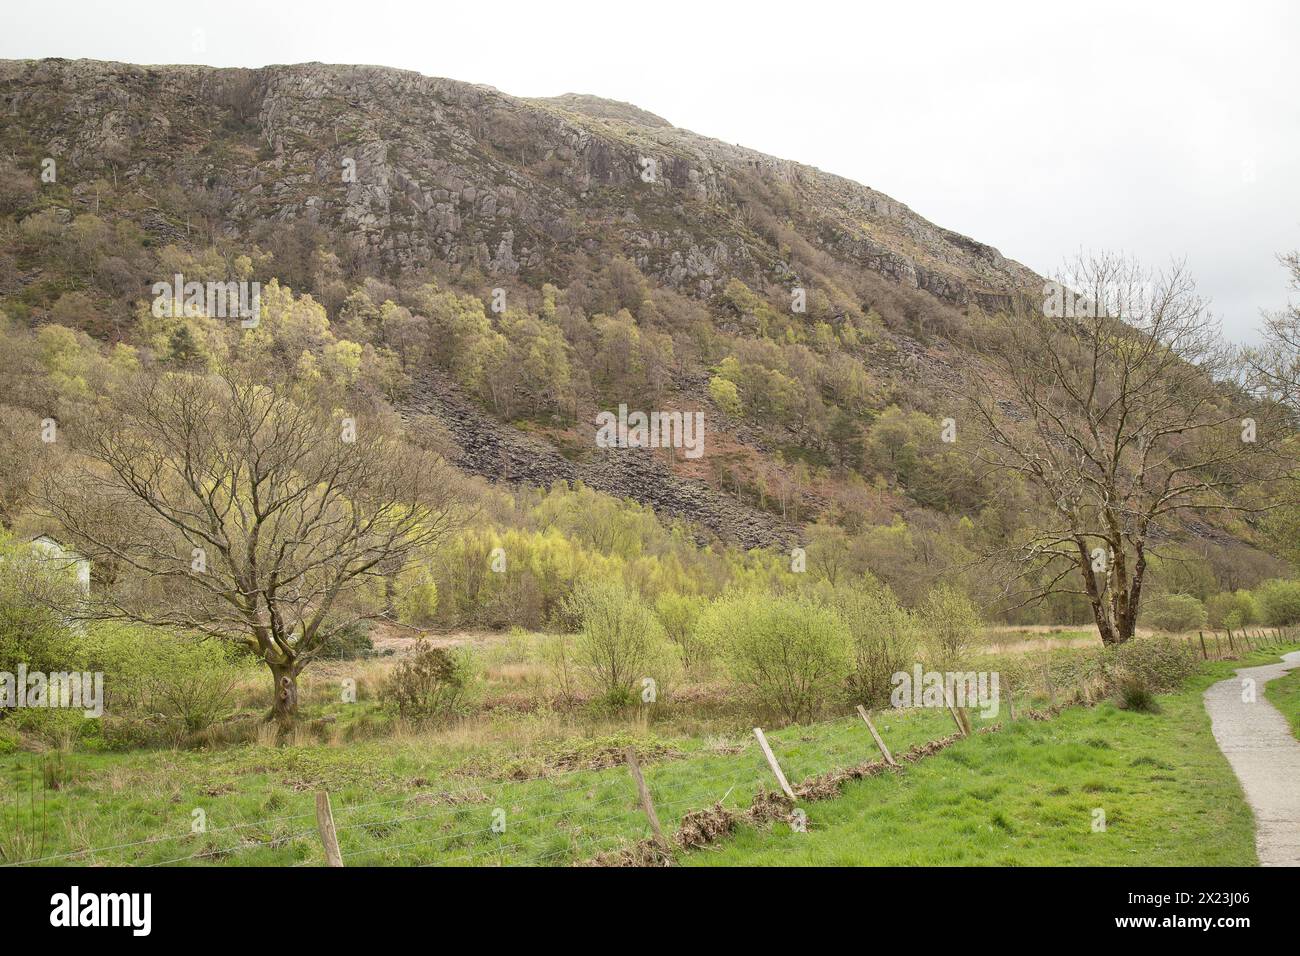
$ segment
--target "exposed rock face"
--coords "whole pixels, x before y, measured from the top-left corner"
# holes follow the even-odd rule
[[[641,449],[600,449],[584,462],[570,461],[549,445],[495,419],[436,371],[425,374],[415,389],[418,397],[407,403],[404,410],[432,415],[446,428],[460,450],[452,459],[461,469],[497,481],[548,486],[559,481],[580,481],[597,490],[650,505],[661,517],[681,519],[713,532],[721,540],[747,548],[775,545],[792,546],[799,538],[798,529],[767,513],[748,506],[716,491],[703,482],[679,477],[654,452]]]
[[[170,180],[206,197],[225,231],[234,235],[256,222],[313,222],[390,269],[419,270],[435,259],[534,282],[562,279],[574,255],[626,255],[655,280],[690,294],[711,295],[730,278],[791,284],[798,281],[773,244],[748,224],[745,207],[760,203],[746,183],[785,195],[799,211],[794,226],[806,240],[849,266],[865,268],[959,306],[990,301],[1033,282],[1033,274],[989,247],[933,225],[882,193],[816,169],[696,135],[636,107],[575,93],[550,99],[520,99],[486,87],[380,67],[305,64],[248,70],[183,66],[147,67],[92,61],[0,61],[0,114],[70,170],[98,174],[107,168],[141,187]]]

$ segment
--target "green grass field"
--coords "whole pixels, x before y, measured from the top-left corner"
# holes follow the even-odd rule
[[[330,791],[343,856],[347,865],[567,865],[645,837],[650,833],[621,754],[628,743],[636,745],[665,830],[673,831],[684,813],[716,803],[743,809],[758,790],[775,784],[751,734],[664,737],[640,731],[611,735],[544,736],[521,745],[519,735],[412,735],[332,745],[275,746],[247,743],[214,750],[161,750],[67,755],[57,761],[17,752],[0,758],[0,849],[6,863],[38,858],[50,864],[322,865],[323,855],[314,820],[314,791]],[[1252,823],[1236,782],[1210,734],[1200,691],[1242,662],[1214,662],[1178,693],[1160,697],[1160,714],[1125,713],[1110,704],[1070,709],[1051,721],[1018,720],[997,733],[974,736],[903,770],[849,784],[841,798],[805,804],[810,832],[796,834],[781,822],[768,829],[742,828],[735,836],[707,849],[677,854],[682,864],[1247,865],[1254,862]],[[768,737],[791,782],[877,758],[876,750],[859,718],[772,731]],[[907,710],[878,714],[877,726],[894,752],[952,733],[954,724],[944,710]],[[1106,832],[1091,832],[1096,808],[1106,811]],[[200,810],[206,832],[192,831]],[[1248,663],[1276,659],[1259,652]]]
[[[874,777],[848,784],[841,799],[807,805],[808,831],[799,833],[780,823],[768,829],[743,828],[719,848],[684,856],[686,865],[1104,865],[1228,866],[1256,864],[1252,818],[1234,774],[1213,739],[1201,698],[1203,689],[1244,663],[1263,663],[1277,658],[1261,651],[1236,662],[1211,663],[1179,693],[1159,696],[1160,714],[1127,713],[1106,702],[1092,708],[1071,708],[1051,722],[1018,721],[1000,733],[973,737],[911,767],[905,774]],[[1094,832],[1094,810],[1105,811],[1105,831]]]
[[[320,864],[323,855],[314,820],[314,791],[329,790],[344,860],[357,864],[565,864],[647,837],[649,830],[622,755],[627,744],[636,745],[664,827],[673,830],[683,813],[721,801],[734,808],[747,805],[759,788],[775,786],[753,736],[660,738],[644,732],[619,735],[539,742],[523,751],[479,742],[431,744],[426,736],[366,741],[337,746],[239,746],[213,751],[166,750],[64,757],[59,788],[40,795],[42,761],[30,754],[0,758],[6,785],[0,806],[10,836],[0,835],[6,861],[55,857],[48,863],[155,864],[173,861],[233,865]],[[864,726],[857,717],[805,727],[791,727],[768,734],[771,743],[792,781],[875,758],[876,751]],[[882,715],[878,725],[898,750],[951,733],[955,727],[946,712],[915,710]],[[40,831],[39,820],[46,820],[44,843],[36,835],[17,846],[15,834]],[[203,810],[207,833],[191,833],[194,810]],[[494,811],[504,810],[504,833],[493,832]],[[16,807],[21,825],[11,825]]]

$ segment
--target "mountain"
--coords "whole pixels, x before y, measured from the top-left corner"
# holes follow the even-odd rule
[[[974,359],[958,344],[971,323],[1023,292],[1041,292],[1043,278],[985,244],[930,223],[893,198],[842,177],[684,130],[636,106],[583,94],[521,99],[492,88],[383,67],[304,64],[239,69],[51,60],[0,61],[0,312],[33,330],[51,323],[141,348],[145,362],[202,362],[210,327],[148,327],[150,288],[180,270],[222,280],[235,273],[295,290],[286,305],[305,325],[279,342],[288,368],[310,375],[331,362],[326,339],[366,349],[368,367],[401,371],[372,387],[409,420],[433,425],[441,447],[463,470],[491,479],[542,485],[575,480],[688,522],[697,540],[790,547],[812,523],[847,530],[873,570],[907,592],[1023,524],[1033,507],[1021,489],[985,481],[940,434],[940,422],[957,411],[956,372]],[[619,407],[708,412],[710,453],[699,460],[644,450],[603,451],[592,443],[593,415]],[[1190,533],[1241,563],[1240,531],[1206,525]]]
[[[110,165],[116,176],[138,186],[167,181],[207,200],[222,232],[237,232],[258,221],[317,224],[388,269],[419,269],[433,258],[535,283],[562,277],[578,258],[617,250],[655,281],[701,297],[720,291],[729,277],[789,285],[802,279],[796,264],[765,229],[770,218],[787,219],[798,239],[847,268],[865,269],[956,306],[990,302],[1036,279],[1030,271],[986,245],[934,225],[883,193],[813,168],[700,136],[633,106],[584,95],[525,100],[486,87],[380,67],[303,64],[249,70],[183,66],[149,67],[91,61],[42,60],[0,62],[0,110],[38,146],[80,174]],[[142,220],[160,238],[170,238],[176,225]],[[355,181],[343,181],[344,161],[355,163]],[[643,181],[648,159],[655,163],[653,182]]]

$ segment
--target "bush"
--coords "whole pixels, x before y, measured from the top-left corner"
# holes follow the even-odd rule
[[[603,702],[613,705],[632,703],[636,698],[635,688],[647,677],[653,677],[657,684],[665,681],[667,660],[663,629],[655,615],[640,596],[620,582],[604,579],[580,583],[564,604],[564,613],[578,623],[578,635],[573,648],[573,659],[584,680]]]
[[[0,671],[15,673],[19,664],[25,664],[29,671],[55,671],[68,669],[73,648],[77,646],[73,632],[52,612],[44,608],[16,603],[0,603]]]
[[[791,722],[811,719],[829,699],[842,693],[853,666],[853,640],[844,622],[830,609],[799,598],[747,594],[729,596],[711,605],[700,618],[699,632],[726,665],[730,678],[757,703]]]
[[[1256,588],[1255,595],[1259,604],[1264,624],[1273,627],[1285,627],[1300,623],[1300,581],[1275,579],[1265,582]]]
[[[46,674],[86,670],[84,641],[58,609],[70,610],[80,598],[73,576],[53,566],[23,542],[15,542],[0,529],[0,671],[15,675],[22,664],[29,673],[38,672]],[[29,735],[56,747],[64,747],[96,728],[98,721],[86,718],[83,710],[59,707],[28,707],[24,708],[0,708],[0,724],[5,726],[10,740]]]
[[[351,660],[368,658],[374,655],[374,645],[369,635],[367,625],[361,621],[352,621],[332,632],[322,645],[316,655],[319,659],[332,660]]]
[[[931,663],[938,671],[959,671],[975,645],[982,623],[977,608],[965,595],[945,585],[940,585],[928,593],[919,610],[920,621],[931,656]]]
[[[919,639],[919,627],[914,613],[900,605],[890,589],[886,587],[874,593],[853,589],[841,589],[832,598],[834,608],[849,629],[853,643],[853,671],[849,679],[849,690],[853,703],[861,703],[869,707],[883,707],[889,704],[893,674],[902,671],[909,671],[915,662]]]
[[[1132,676],[1126,676],[1120,681],[1116,690],[1116,705],[1121,709],[1146,713],[1157,713],[1160,709],[1155,699],[1155,695],[1147,683],[1140,678]]]
[[[1207,603],[1207,622],[1211,627],[1237,629],[1257,624],[1262,621],[1262,613],[1259,603],[1251,592],[1244,590],[1238,590],[1234,592],[1222,592],[1211,597]]]
[[[577,666],[574,656],[574,635],[562,633],[546,637],[543,641],[541,649],[541,656],[549,676],[550,685],[559,701],[565,703],[570,703],[576,699],[578,682]]]
[[[1206,607],[1201,601],[1191,595],[1181,594],[1158,594],[1149,599],[1140,610],[1140,622],[1156,630],[1174,633],[1180,633],[1199,629],[1205,626],[1207,619]]]
[[[462,712],[468,702],[476,677],[469,651],[431,647],[421,640],[412,656],[400,662],[385,681],[380,692],[381,701],[387,706],[394,707],[403,718],[420,721],[448,719]]]
[[[19,664],[25,664],[29,671],[62,671],[80,667],[80,643],[61,610],[72,610],[79,598],[74,577],[43,558],[24,542],[16,542],[0,529],[0,671],[15,673]]]
[[[143,627],[123,625],[102,625],[87,637],[92,670],[102,670],[105,676],[105,710],[115,718],[143,718],[157,723],[162,734],[174,740],[202,731],[232,714],[235,686],[249,674],[249,659],[237,645],[212,639],[200,640]]]
[[[709,661],[708,645],[700,639],[697,628],[699,618],[707,605],[706,601],[696,596],[679,594],[675,592],[667,592],[660,596],[655,605],[656,614],[666,635],[678,648],[683,665],[689,673],[698,675]]]
[[[1199,668],[1199,653],[1187,643],[1167,637],[1136,638],[1103,650],[1100,661],[1100,669],[1112,686],[1118,686],[1126,678],[1136,678],[1155,693],[1175,691]]]

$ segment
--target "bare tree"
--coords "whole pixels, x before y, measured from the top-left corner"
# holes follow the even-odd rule
[[[1283,310],[1265,315],[1264,342],[1259,348],[1248,350],[1247,357],[1250,368],[1252,385],[1283,405],[1293,414],[1300,414],[1300,303],[1292,302]],[[1300,252],[1293,252],[1280,257],[1281,264],[1289,271],[1291,289],[1300,292]]]
[[[1186,532],[1187,524],[1210,512],[1251,510],[1237,494],[1266,467],[1273,422],[1235,386],[1233,356],[1181,264],[1157,274],[1118,256],[1077,258],[1067,278],[1045,286],[1043,302],[1020,301],[977,333],[979,361],[969,366],[963,386],[983,435],[976,458],[990,468],[1019,477],[1038,492],[1046,510],[1036,527],[986,557],[1003,564],[1004,596],[1019,607],[1057,592],[1086,596],[1104,644],[1122,643],[1134,635],[1150,553],[1155,542]]]
[[[1292,301],[1282,310],[1265,314],[1263,343],[1245,351],[1249,385],[1259,394],[1278,405],[1294,435],[1300,423],[1300,303]],[[1294,437],[1280,446],[1281,467],[1287,477],[1282,490],[1274,496],[1274,509],[1265,525],[1277,553],[1295,565],[1300,562],[1300,444],[1300,438]],[[1292,291],[1300,291],[1300,251],[1279,256],[1279,261],[1288,272]]]
[[[377,615],[384,606],[383,572],[441,541],[454,525],[457,495],[449,469],[436,457],[405,445],[383,418],[348,419],[294,396],[286,386],[259,384],[231,371],[220,376],[174,373],[139,378],[106,398],[99,417],[72,437],[84,466],[52,479],[43,499],[76,548],[96,562],[105,582],[94,600],[92,615],[188,629],[246,645],[271,669],[275,690],[273,717],[290,720],[297,710],[297,677],[333,634],[360,619]]]

